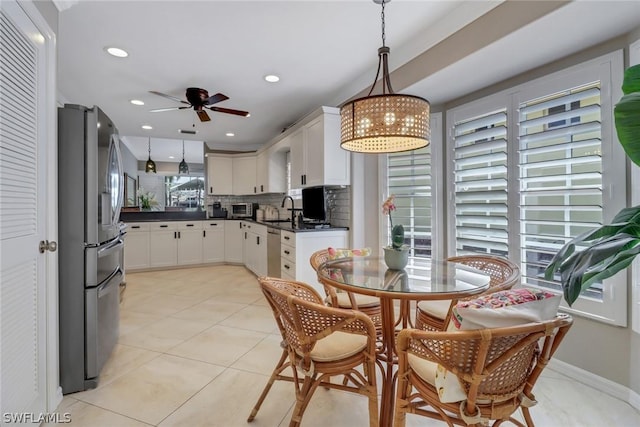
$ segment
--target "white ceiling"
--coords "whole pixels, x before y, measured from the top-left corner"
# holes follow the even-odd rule
[[[58,88],[63,102],[100,106],[116,124],[127,145],[138,159],[147,159],[147,137],[152,137],[153,160],[180,161],[184,137],[187,163],[202,159],[202,145],[193,141],[204,141],[210,149],[253,151],[279,134],[283,129],[323,104],[337,106],[370,86],[377,66],[377,49],[381,44],[380,6],[369,0],[315,1],[311,0],[269,1],[144,1],[72,1],[54,1],[60,9],[58,41]],[[420,78],[394,90],[426,97],[433,104],[439,104],[629,31],[640,24],[640,1],[577,1],[569,4],[470,54],[424,79]],[[501,6],[502,1],[413,0],[393,0],[386,8],[386,44],[391,47],[390,67],[397,68],[494,8]],[[186,87],[200,87],[213,93],[220,92],[230,97],[216,106],[250,111],[251,117],[247,118],[208,111],[212,121],[201,123],[192,109],[152,113],[150,109],[179,106],[178,102],[148,93],[152,89],[184,100]],[[125,59],[110,57],[103,49],[108,46],[121,47],[130,53]],[[281,81],[274,84],[264,82],[263,76],[271,73],[279,74]],[[196,129],[196,136],[179,134],[178,129]],[[129,103],[132,98],[145,101],[145,106],[135,106]],[[154,126],[150,132],[140,128],[143,124]],[[234,137],[224,136],[228,132],[236,133]]]

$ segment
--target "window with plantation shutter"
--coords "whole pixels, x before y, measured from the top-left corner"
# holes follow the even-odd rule
[[[544,271],[554,254],[571,238],[603,224],[603,206],[601,102],[600,82],[598,81],[539,98],[519,103],[519,135],[521,254],[523,280],[528,283],[560,290],[558,281],[544,281]],[[590,288],[584,295],[602,300],[602,283]]]
[[[432,193],[431,170],[431,148],[428,146],[424,148],[412,151],[389,154],[387,158],[387,193],[395,195],[396,210],[392,213],[394,224],[403,224],[405,231],[405,243],[412,248],[411,256],[418,257],[426,257],[431,256],[432,228]],[[387,240],[390,241],[390,228],[387,223]]]
[[[620,96],[623,72],[622,51],[617,51],[456,107],[447,112],[448,141],[447,200],[447,255],[477,253],[504,256],[520,264],[522,284],[562,292],[559,277],[545,281],[544,272],[552,258],[564,244],[578,235],[607,223],[626,205],[626,162],[623,150],[617,140],[613,120],[613,105]],[[570,308],[563,302],[565,310],[617,325],[626,325],[627,293],[627,273],[622,272],[587,289]]]
[[[507,256],[508,250],[507,159],[507,114],[506,107],[477,116],[458,121],[453,124],[453,142],[455,233],[456,254],[480,253]]]

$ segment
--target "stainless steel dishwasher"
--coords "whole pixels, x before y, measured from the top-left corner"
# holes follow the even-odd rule
[[[280,251],[281,237],[281,233],[280,229],[268,227],[267,244],[267,255],[268,259],[267,272],[268,276],[273,277],[280,277],[281,271]]]

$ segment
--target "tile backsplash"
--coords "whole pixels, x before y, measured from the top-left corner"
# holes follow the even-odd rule
[[[269,205],[278,208],[280,218],[290,218],[290,201],[286,201],[285,208],[281,207],[283,198],[285,197],[285,193],[271,193],[267,194],[241,196],[219,195],[207,195],[207,206],[215,202],[220,202],[222,207],[230,211],[232,203],[257,203],[262,206]],[[327,220],[332,226],[341,227],[349,227],[350,223],[350,187],[327,187]],[[302,208],[302,202],[300,194],[293,196],[296,208]]]

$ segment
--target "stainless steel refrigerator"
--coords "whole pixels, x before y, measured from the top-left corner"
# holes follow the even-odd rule
[[[123,173],[117,128],[99,107],[90,108],[68,104],[58,110],[59,268],[59,297],[60,383],[64,394],[80,391],[96,387],[100,371],[117,343],[119,331],[119,286],[123,278],[122,253],[124,246],[119,224],[119,216],[123,198]]]

